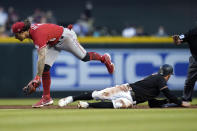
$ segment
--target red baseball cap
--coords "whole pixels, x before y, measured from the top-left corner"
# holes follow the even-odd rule
[[[17,33],[21,32],[24,26],[25,26],[24,22],[17,22],[13,24],[12,27],[12,31],[13,33]]]

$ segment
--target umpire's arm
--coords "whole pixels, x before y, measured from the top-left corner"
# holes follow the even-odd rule
[[[193,37],[197,37],[197,27],[195,28],[194,28],[188,31],[187,33],[179,35],[174,35],[172,36],[173,40],[173,43],[177,45],[180,45],[181,43],[190,41]]]

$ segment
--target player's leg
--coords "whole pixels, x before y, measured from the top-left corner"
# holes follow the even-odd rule
[[[186,101],[192,101],[192,97],[195,84],[195,83],[197,79],[197,61],[191,56],[189,60],[189,64],[187,77],[185,83],[183,94],[183,100]]]
[[[93,108],[114,108],[113,103],[111,102],[102,102],[90,103],[82,101],[79,101],[78,106],[78,108],[90,108],[88,107]]]
[[[44,70],[42,76],[43,92],[42,99],[41,97],[40,101],[33,105],[31,106],[34,107],[40,107],[53,104],[53,101],[50,95],[51,78],[50,73],[50,69],[58,56],[58,55],[60,51],[55,49],[54,47],[48,47],[47,50],[47,52],[45,60],[45,65]]]
[[[78,108],[90,108],[88,107],[93,108],[113,108],[117,109],[122,108],[129,108],[133,106],[132,100],[131,102],[129,99],[125,98],[118,98],[113,100],[111,101],[113,102],[102,102],[90,103],[82,101],[79,101],[78,106]]]
[[[133,106],[133,101],[129,100],[131,99],[123,98],[118,98],[114,100],[112,100],[113,106],[115,109],[124,108],[129,108]]]
[[[46,98],[50,98],[50,89],[51,81],[50,70],[51,66],[47,64],[45,64],[44,70],[42,76],[43,91],[43,96],[48,97]]]
[[[57,48],[63,50],[70,52],[74,55],[81,60],[85,62],[94,60],[99,61],[100,61],[105,64],[107,68],[109,73],[112,74],[114,71],[114,65],[111,61],[111,58],[109,54],[100,55],[99,53],[93,52],[86,52],[86,51],[80,44],[77,39],[77,37],[74,31],[66,30],[65,28],[64,33],[65,37],[61,42],[56,45]]]
[[[85,93],[80,95],[74,96],[70,96],[63,98],[58,101],[58,105],[61,107],[69,105],[68,104],[78,100],[92,100],[93,99],[92,94],[92,92],[85,92]]]
[[[115,69],[114,65],[111,61],[111,58],[109,54],[107,53],[105,53],[105,54],[101,56],[101,55],[95,52],[88,52],[84,58],[81,60],[85,62],[93,60],[98,60],[105,64],[105,65],[107,68],[109,73],[112,74],[113,74],[113,73]]]
[[[62,107],[68,105],[68,104],[73,102],[77,100],[90,100],[94,99],[99,100],[111,100],[118,95],[120,94],[118,93],[124,92],[125,88],[124,90],[125,87],[117,86],[114,87],[106,88],[102,90],[98,91],[88,92],[90,93],[85,93],[81,95],[77,96],[69,96],[65,98],[60,99],[58,103],[59,106]]]
[[[99,100],[111,100],[121,97],[121,98],[125,98],[132,99],[130,93],[128,84],[123,84],[121,85],[117,85],[113,87],[106,88],[102,90],[98,91],[93,91],[92,96],[94,99]]]
[[[126,84],[121,85],[117,86],[104,89],[99,91],[87,92],[81,95],[75,96],[69,96],[65,98],[60,99],[58,103],[59,106],[62,107],[68,105],[68,104],[78,100],[90,100],[94,99],[99,100],[111,100],[117,97],[126,97],[130,98],[131,97],[130,94],[128,87]]]

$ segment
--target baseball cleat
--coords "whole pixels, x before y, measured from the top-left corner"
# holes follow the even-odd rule
[[[69,103],[73,102],[73,100],[72,96],[68,96],[68,97],[60,99],[58,102],[58,105],[61,107],[63,107],[69,104]]]
[[[53,102],[52,98],[48,98],[44,96],[43,95],[39,102],[35,103],[37,104],[32,105],[33,108],[39,108],[44,106],[48,106],[53,104]]]
[[[78,108],[88,108],[89,106],[89,104],[87,102],[79,101],[78,106]]]
[[[107,53],[105,53],[102,57],[102,63],[104,63],[105,64],[107,68],[109,73],[112,74],[114,73],[115,67],[113,63],[111,62],[111,58],[109,54]]]

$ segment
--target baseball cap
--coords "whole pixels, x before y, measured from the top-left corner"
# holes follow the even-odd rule
[[[24,22],[17,22],[13,24],[12,27],[12,31],[13,33],[17,33],[21,32],[24,26],[25,26]]]

